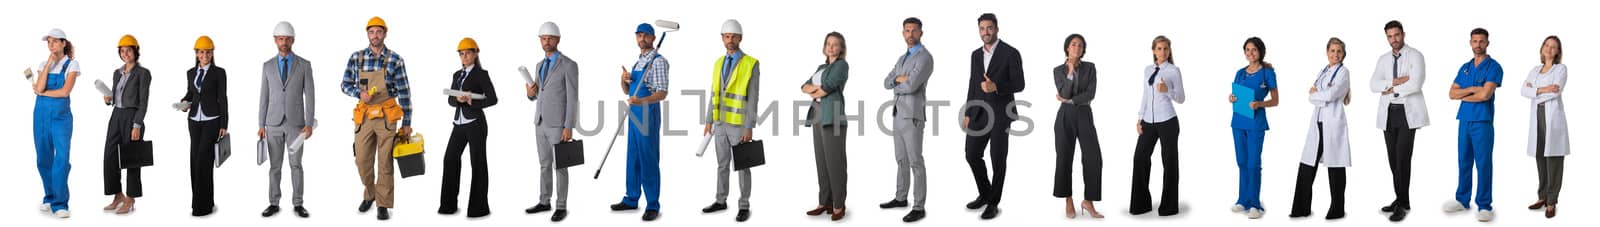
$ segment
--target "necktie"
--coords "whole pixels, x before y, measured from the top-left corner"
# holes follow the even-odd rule
[[[1155,67],[1155,69],[1152,73],[1148,79],[1147,84],[1149,85],[1153,85],[1155,82],[1158,74],[1160,70],[1159,66],[1157,67]]]
[[[731,73],[731,69],[733,68],[734,60],[731,55],[725,58],[725,62],[723,66],[721,78],[723,83],[728,83],[728,79]]]
[[[287,58],[280,58],[279,66],[280,74],[280,80],[286,82],[287,82],[287,73],[289,68]]]
[[[545,59],[541,64],[541,66],[538,73],[539,73],[539,78],[538,82],[541,84],[544,82],[549,68],[551,67],[551,63],[552,63],[550,59]]]
[[[194,83],[194,88],[195,86],[196,90],[200,90],[202,87],[201,85],[203,82],[206,71],[205,69],[201,69],[197,72],[197,76]]]
[[[1401,55],[1397,53],[1393,55],[1394,61],[1393,59],[1392,70],[1392,79],[1397,79],[1398,77],[1398,62],[1400,58]],[[1392,96],[1398,98],[1400,94],[1396,93]]]

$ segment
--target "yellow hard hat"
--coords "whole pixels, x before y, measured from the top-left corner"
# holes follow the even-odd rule
[[[458,51],[472,49],[476,50],[479,49],[479,48],[475,40],[469,37],[470,38],[464,38],[459,42],[458,47]]]
[[[195,42],[194,49],[199,50],[214,50],[214,44],[211,38],[207,36],[200,36]]]
[[[134,36],[128,35],[123,35],[118,42],[117,48],[118,47],[127,47],[131,46],[134,47],[138,47],[139,45],[137,41]]]
[[[364,28],[368,28],[376,26],[378,27],[382,27],[386,30],[388,29],[385,22],[382,18],[375,16],[370,19],[369,20],[366,27]]]

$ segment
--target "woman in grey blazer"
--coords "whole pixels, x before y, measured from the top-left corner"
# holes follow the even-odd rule
[[[808,211],[806,215],[815,216],[827,213],[831,214],[831,220],[838,221],[844,217],[845,207],[847,172],[846,151],[846,126],[843,120],[844,104],[843,89],[848,77],[848,65],[845,60],[846,49],[844,37],[838,31],[827,34],[823,47],[823,52],[826,57],[826,62],[818,67],[817,71],[801,86],[801,91],[812,98],[813,102],[807,117],[806,126],[812,127],[819,188],[819,204],[815,209]]]
[[[105,104],[114,107],[108,124],[103,165],[105,195],[113,195],[113,201],[102,209],[108,211],[114,210],[116,214],[127,214],[133,209],[134,199],[142,196],[141,170],[137,167],[126,168],[126,190],[123,189],[121,161],[118,147],[129,142],[142,140],[144,125],[144,118],[147,112],[151,75],[149,71],[138,63],[140,55],[138,42],[132,35],[125,35],[118,41],[118,54],[124,65],[116,69],[112,75],[112,95],[103,97]]]

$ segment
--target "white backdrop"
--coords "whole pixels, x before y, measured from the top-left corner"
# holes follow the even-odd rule
[[[1000,38],[1021,50],[1030,87],[1017,96],[1035,105],[1023,110],[1033,134],[1013,137],[1004,212],[998,220],[979,221],[977,211],[960,208],[976,194],[961,152],[962,139],[954,106],[941,107],[925,149],[931,183],[926,225],[1063,224],[1062,201],[1050,196],[1055,158],[1049,131],[1055,108],[1049,70],[1064,61],[1062,39],[1073,32],[1087,36],[1088,60],[1100,65],[1100,93],[1094,102],[1105,156],[1105,201],[1098,204],[1107,224],[1149,226],[1183,223],[1275,225],[1357,225],[1387,222],[1376,209],[1393,199],[1380,131],[1374,127],[1375,95],[1362,87],[1378,55],[1388,50],[1381,27],[1392,18],[1406,23],[1409,44],[1427,55],[1432,125],[1420,131],[1415,160],[1412,225],[1474,222],[1468,214],[1442,214],[1437,206],[1453,199],[1455,180],[1455,110],[1458,103],[1444,98],[1455,68],[1469,59],[1468,30],[1480,26],[1492,32],[1490,53],[1506,67],[1505,84],[1518,85],[1538,62],[1537,51],[1544,36],[1562,35],[1570,70],[1569,116],[1584,116],[1594,109],[1580,104],[1596,93],[1588,89],[1596,35],[1587,22],[1599,20],[1574,1],[1339,1],[1327,2],[1243,1],[800,1],[776,2],[638,1],[12,1],[0,18],[0,67],[11,73],[37,65],[47,54],[38,38],[51,28],[63,28],[77,47],[83,71],[75,97],[74,171],[71,176],[73,218],[63,221],[34,211],[42,193],[30,150],[32,97],[20,79],[11,79],[3,103],[18,109],[1,113],[16,124],[0,138],[15,149],[0,164],[0,181],[16,183],[0,196],[0,212],[20,224],[111,225],[198,225],[371,224],[373,216],[354,212],[361,192],[348,150],[352,128],[345,111],[356,101],[339,92],[340,73],[350,53],[366,46],[361,28],[370,16],[383,16],[391,27],[388,45],[408,61],[416,113],[415,129],[428,136],[428,175],[398,180],[394,226],[435,226],[465,223],[505,225],[546,222],[549,214],[525,215],[520,210],[536,203],[536,156],[531,147],[534,104],[523,100],[516,65],[534,66],[542,56],[536,35],[540,22],[555,21],[565,35],[560,49],[582,66],[583,128],[595,129],[598,101],[607,101],[605,129],[586,138],[589,164],[572,168],[571,216],[564,224],[590,226],[640,223],[638,212],[612,213],[604,208],[622,196],[622,145],[601,179],[590,179],[615,129],[616,66],[632,64],[637,53],[631,33],[635,24],[663,18],[683,23],[683,31],[671,34],[662,52],[671,62],[672,114],[668,129],[698,133],[694,98],[680,91],[707,88],[712,62],[724,52],[717,32],[723,19],[740,19],[746,31],[744,51],[764,62],[764,102],[805,100],[795,88],[824,60],[820,52],[823,34],[836,30],[847,36],[853,77],[845,92],[848,100],[866,102],[867,109],[847,108],[848,113],[865,113],[866,134],[850,136],[850,217],[837,224],[857,226],[896,224],[907,210],[875,208],[892,197],[894,161],[888,135],[877,132],[876,106],[892,97],[879,84],[905,47],[899,32],[902,18],[921,17],[926,24],[924,41],[939,63],[929,87],[931,100],[963,100],[970,53],[980,45],[974,19],[983,12],[998,13]],[[260,64],[274,55],[271,30],[277,21],[292,21],[298,30],[296,52],[314,63],[321,122],[305,156],[310,220],[281,215],[261,222],[258,212],[266,205],[265,167],[251,165],[250,133],[254,130]],[[1135,131],[1125,122],[1136,117],[1140,74],[1149,61],[1148,43],[1156,34],[1171,37],[1176,61],[1186,74],[1189,102],[1177,106],[1182,119],[1183,215],[1168,218],[1126,215]],[[476,220],[434,214],[450,113],[439,91],[459,64],[453,49],[460,38],[477,38],[503,101],[489,110],[492,217]],[[1326,62],[1321,48],[1330,35],[1347,41],[1355,100],[1348,109],[1355,166],[1350,169],[1348,219],[1327,223],[1320,219],[1327,205],[1326,176],[1319,173],[1312,220],[1286,219],[1310,109],[1303,91]],[[120,66],[113,44],[123,34],[134,34],[143,46],[143,62],[155,75],[146,137],[157,143],[156,166],[144,169],[145,194],[134,214],[122,216],[97,211],[109,198],[101,195],[101,163],[104,125],[109,113],[90,84]],[[218,214],[204,218],[188,217],[187,140],[182,114],[165,107],[182,96],[182,72],[192,66],[191,43],[199,34],[215,38],[217,65],[231,71],[232,130],[241,136],[234,159],[216,171]],[[1520,207],[1536,200],[1533,160],[1526,155],[1527,101],[1511,85],[1499,91],[1495,174],[1498,223],[1575,225],[1592,221],[1595,186],[1584,178],[1596,168],[1585,164],[1593,132],[1576,127],[1561,217],[1550,221]],[[1239,46],[1251,35],[1264,38],[1283,87],[1281,107],[1271,108],[1263,191],[1268,217],[1255,221],[1226,211],[1236,197],[1237,174],[1228,129],[1227,83],[1235,70],[1245,65]],[[763,122],[758,138],[767,140],[769,164],[755,169],[754,224],[801,225],[831,223],[824,218],[801,215],[816,205],[810,134],[790,134],[795,106],[777,105],[782,123]],[[713,201],[714,158],[692,156],[699,136],[677,136],[663,143],[663,225],[734,225],[732,211],[706,216],[697,210]],[[1595,125],[1591,118],[1572,117],[1571,126]]]

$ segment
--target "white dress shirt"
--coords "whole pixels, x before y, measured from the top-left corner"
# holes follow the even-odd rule
[[[1143,86],[1143,91],[1139,113],[1141,121],[1148,123],[1158,123],[1167,121],[1176,117],[1176,114],[1173,103],[1183,103],[1185,99],[1184,87],[1180,69],[1170,62],[1165,62],[1160,65],[1153,65],[1147,66],[1140,81]],[[1164,83],[1168,86],[1168,92],[1158,92],[1155,85]],[[1153,73],[1155,78],[1155,84],[1147,83]]]

